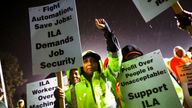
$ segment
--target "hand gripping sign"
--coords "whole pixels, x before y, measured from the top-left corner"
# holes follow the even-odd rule
[[[51,78],[37,81],[33,82],[27,84],[27,108],[53,108],[55,99],[54,94],[54,92],[57,87],[57,80],[54,76],[54,78]],[[65,89],[67,89],[67,85],[68,81],[66,76],[62,78],[65,83]]]
[[[58,79],[58,85],[61,89],[62,87],[62,75],[61,71],[65,71],[65,70],[82,66],[82,61],[81,50],[80,37],[78,24],[75,0],[61,0],[53,3],[42,6],[34,7],[29,8],[30,28],[31,35],[32,57],[32,68],[33,74],[42,74],[46,73],[59,72],[57,73]],[[62,106],[63,108],[63,99],[60,99],[61,103],[60,107]]]

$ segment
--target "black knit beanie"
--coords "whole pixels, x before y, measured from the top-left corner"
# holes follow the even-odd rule
[[[136,55],[142,56],[143,54],[143,52],[138,48],[134,45],[131,45],[130,44],[126,45],[126,46],[122,48],[123,62],[125,62],[129,56],[133,54],[138,54]],[[126,59],[125,60],[125,58],[126,58]]]

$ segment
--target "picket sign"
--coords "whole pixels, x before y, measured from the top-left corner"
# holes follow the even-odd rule
[[[164,63],[162,54],[161,54],[160,50],[157,50],[152,52],[128,61],[122,63],[121,73],[119,74],[120,84],[120,88],[123,98],[125,102],[125,108],[177,108],[182,108],[181,104],[179,99],[172,81],[170,76]]]
[[[48,73],[57,72],[57,78],[58,82],[57,83],[60,88],[63,89],[62,75],[62,71],[82,66],[83,60],[81,53],[81,49],[79,28],[77,15],[76,6],[75,0],[60,0],[49,4],[35,7],[31,7],[29,8],[30,30],[31,34],[32,54],[32,71],[33,75],[40,74]],[[65,108],[65,106],[64,99],[60,98],[59,101],[60,108]]]
[[[179,74],[179,80],[181,84],[181,86],[183,90],[184,98],[185,103],[190,107],[188,108],[192,108],[192,98],[191,98],[192,96],[190,96],[190,92],[192,91],[190,91],[192,87],[192,64],[187,64],[189,63],[182,65],[176,67],[177,70]]]

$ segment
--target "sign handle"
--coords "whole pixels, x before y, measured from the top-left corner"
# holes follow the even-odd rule
[[[181,83],[181,87],[183,88],[184,96],[184,100],[187,104],[189,107],[190,108],[192,108],[192,99],[191,101],[188,89],[188,85],[186,81],[185,83]]]
[[[57,73],[57,78],[58,88],[59,86],[62,90],[63,88],[63,78],[62,71],[58,72]],[[65,103],[63,98],[59,98],[59,108],[65,108]],[[64,91],[64,96],[65,96],[65,92]],[[64,98],[65,98],[65,97],[64,97]]]
[[[172,5],[172,8],[176,15],[177,14],[181,14],[183,11],[183,9],[178,1]],[[192,34],[192,26],[190,25],[191,26],[187,26],[187,30],[191,36]]]
[[[175,14],[179,14],[182,13],[183,9],[178,1],[172,5],[172,9],[174,10]]]

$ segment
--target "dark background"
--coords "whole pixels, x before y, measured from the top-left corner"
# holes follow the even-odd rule
[[[112,30],[114,31],[118,38],[122,47],[127,44],[135,44],[145,52],[143,53],[148,53],[160,48],[164,58],[168,58],[172,57],[173,53],[173,48],[178,45],[182,46],[186,51],[192,44],[192,39],[186,32],[181,30],[177,28],[173,10],[170,8],[165,11],[147,23],[145,22],[135,6],[131,0],[76,0],[77,11],[79,24],[80,33],[81,37],[82,51],[89,49],[93,50],[101,54],[103,61],[106,56],[106,46],[104,38],[102,32],[96,29],[94,19],[97,18],[105,18],[109,24]],[[45,77],[47,75],[40,75],[32,76],[31,55],[31,45],[29,23],[28,8],[30,7],[39,6],[54,2],[49,0],[20,0],[14,1],[5,2],[1,8],[0,19],[0,36],[1,34],[0,43],[0,51],[4,52],[8,52],[17,57],[20,65],[24,73],[24,77],[29,80],[27,83],[39,80]],[[192,11],[192,0],[181,0],[180,3],[183,8],[189,11]],[[24,92],[26,88],[26,84],[16,90],[16,97],[18,97]]]

